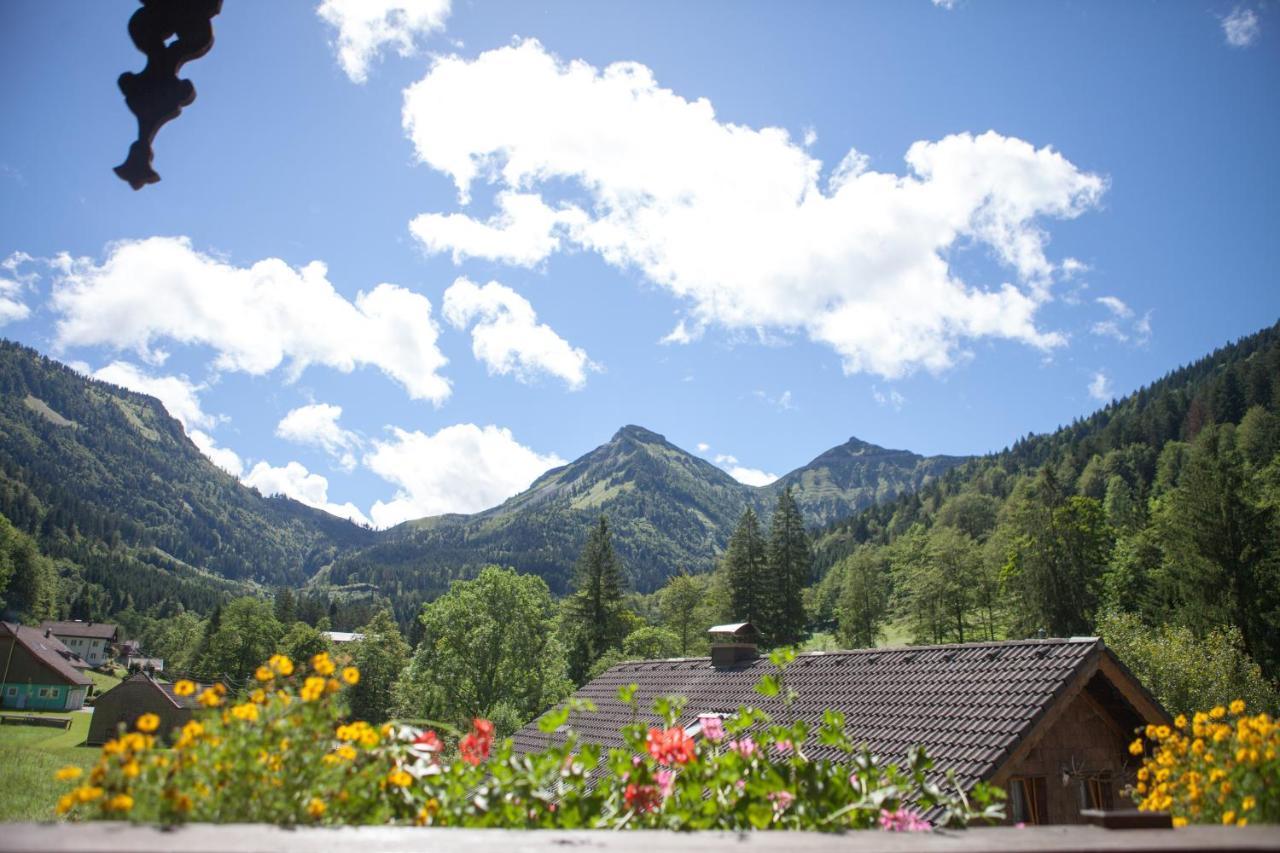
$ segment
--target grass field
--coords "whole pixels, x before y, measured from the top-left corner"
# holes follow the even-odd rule
[[[122,679],[118,676],[101,673],[90,669],[87,673],[94,683],[94,692],[95,696],[103,693],[121,683]]]
[[[68,731],[34,726],[0,725],[0,780],[5,794],[0,797],[0,821],[51,820],[56,799],[69,788],[67,784],[54,781],[53,774],[61,767],[74,763],[88,769],[100,753],[96,748],[82,746],[87,736],[91,713],[76,712],[68,714],[43,713],[38,715],[73,719]]]

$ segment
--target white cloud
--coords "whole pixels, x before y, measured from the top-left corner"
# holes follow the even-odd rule
[[[414,218],[409,225],[411,233],[420,240],[428,252],[437,253],[449,251],[455,264],[471,256],[527,267],[533,266],[561,248],[561,231],[566,233],[569,225],[584,225],[588,219],[581,210],[571,207],[552,209],[537,194],[500,192],[495,200],[499,212],[482,223],[464,214],[447,214],[425,213]]]
[[[705,442],[699,442],[696,444],[696,448],[699,453],[705,453],[710,449],[710,445]]]
[[[399,487],[392,501],[374,503],[370,513],[376,526],[388,527],[406,520],[447,513],[472,513],[494,506],[526,488],[540,475],[550,468],[566,463],[554,453],[541,454],[518,443],[509,430],[490,425],[458,424],[441,429],[433,435],[394,428],[391,440],[374,442],[374,449],[364,457],[364,465],[383,478]]]
[[[512,289],[497,282],[479,286],[465,278],[458,278],[444,293],[442,315],[455,327],[461,329],[474,322],[471,333],[473,355],[486,365],[490,374],[513,375],[521,382],[530,382],[540,372],[562,379],[572,390],[584,387],[587,372],[598,368],[581,348],[573,347],[546,324],[538,323],[536,314],[530,303]]]
[[[872,390],[873,399],[881,406],[891,406],[896,411],[900,411],[907,400],[902,394],[895,389],[890,388],[887,392],[881,391],[878,387],[873,385]]]
[[[23,295],[37,275],[30,273],[23,274],[20,269],[34,259],[24,252],[14,252],[0,262],[0,327],[10,322],[23,320],[30,316],[30,308],[23,299]]]
[[[955,8],[958,0],[932,0],[933,6],[944,9],[949,11]]]
[[[318,363],[347,373],[359,366],[375,366],[402,384],[411,396],[441,404],[450,394],[449,382],[437,373],[448,362],[436,346],[437,333],[428,298],[401,287],[384,283],[348,302],[328,281],[325,264],[316,261],[297,269],[273,257],[243,269],[193,250],[189,239],[156,237],[113,244],[101,266],[86,258],[58,257],[51,304],[59,315],[55,337],[56,347],[105,345],[134,350],[149,363],[162,363],[167,354],[153,345],[160,340],[213,347],[216,352],[215,369],[261,375],[288,361],[288,379],[294,380],[310,365]]]
[[[1221,19],[1221,25],[1227,42],[1231,47],[1242,48],[1247,47],[1253,44],[1260,34],[1260,21],[1258,16],[1252,9],[1236,6],[1231,13]]]
[[[451,8],[451,0],[324,0],[317,8],[317,15],[338,30],[336,46],[340,65],[353,82],[362,83],[366,80],[370,63],[388,46],[394,47],[400,56],[409,56],[415,51],[415,39],[443,30]]]
[[[717,454],[714,459],[715,463],[737,481],[750,486],[765,486],[777,480],[779,475],[740,465],[736,457],[726,454]]]
[[[238,478],[242,475],[244,466],[243,462],[239,455],[229,448],[222,448],[218,447],[215,439],[204,432],[199,430],[192,430],[187,434],[199,450],[216,465],[228,473]]]
[[[1145,345],[1151,337],[1150,311],[1135,320],[1133,309],[1118,297],[1104,296],[1094,300],[1110,311],[1111,317],[1094,323],[1090,330],[1092,334],[1103,337],[1109,337],[1121,342],[1128,342],[1132,340],[1135,344]]]
[[[1097,298],[1096,301],[1104,306],[1115,316],[1119,318],[1126,319],[1133,315],[1133,311],[1127,304],[1117,297],[1113,296],[1103,296]]]
[[[192,383],[184,376],[152,376],[132,363],[117,360],[93,372],[91,377],[143,394],[158,398],[168,413],[180,422],[189,435],[193,429],[212,429],[220,419],[203,411],[198,394],[205,386]]]
[[[321,475],[310,473],[306,467],[295,461],[291,461],[282,467],[274,467],[265,462],[259,462],[242,481],[245,485],[256,488],[264,495],[284,495],[312,507],[361,524],[369,524],[365,515],[352,503],[333,504],[328,501],[328,480]]]
[[[795,408],[792,398],[792,394],[790,390],[784,390],[778,397],[773,397],[763,390],[756,389],[752,395],[780,411],[787,411]]]
[[[1093,376],[1089,384],[1088,389],[1089,393],[1092,398],[1101,402],[1108,402],[1113,399],[1114,393],[1111,381],[1104,371],[1097,371]]]
[[[320,448],[336,459],[344,470],[351,471],[356,467],[355,451],[360,447],[362,442],[357,434],[340,426],[338,421],[342,414],[342,407],[330,404],[310,404],[290,410],[276,426],[276,435],[287,440]]]
[[[823,164],[780,128],[753,129],[719,121],[706,99],[691,102],[659,86],[646,66],[621,62],[600,71],[583,62],[562,63],[530,39],[468,60],[454,56],[437,59],[428,75],[405,91],[404,123],[421,161],[451,177],[465,206],[477,181],[496,185],[499,215],[486,221],[460,213],[419,216],[415,229],[427,250],[529,265],[575,247],[599,253],[612,266],[637,269],[686,303],[689,312],[666,340],[677,344],[696,340],[707,327],[801,333],[839,352],[846,372],[867,371],[895,378],[920,367],[936,371],[951,367],[970,338],[1005,337],[1045,350],[1066,343],[1063,335],[1036,327],[1036,311],[1051,298],[1051,280],[1069,271],[1046,258],[1045,218],[1072,218],[1096,205],[1107,184],[1103,178],[1080,170],[1054,150],[990,132],[917,142],[906,153],[906,175],[870,171],[865,157],[852,149],[822,186]],[[1017,280],[992,287],[967,284],[949,264],[950,253],[971,244],[982,244]],[[567,187],[578,204],[544,198]]]

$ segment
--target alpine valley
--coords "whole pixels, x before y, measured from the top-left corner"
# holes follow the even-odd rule
[[[556,593],[566,591],[571,569],[593,523],[606,515],[633,589],[652,592],[675,572],[710,572],[724,548],[739,516],[748,505],[767,518],[781,489],[790,486],[809,526],[818,527],[925,486],[966,459],[889,450],[853,438],[765,487],[744,486],[717,467],[640,426],[624,426],[605,443],[571,463],[544,473],[526,490],[498,506],[473,515],[442,515],[375,532],[284,497],[266,497],[239,482],[204,457],[157,399],[87,377],[23,345],[0,342],[0,512],[55,560],[73,610],[86,613],[175,602],[205,612],[221,597],[255,588],[284,586],[342,596],[386,596],[405,621],[456,579],[474,576],[483,566],[494,563],[541,575]]]

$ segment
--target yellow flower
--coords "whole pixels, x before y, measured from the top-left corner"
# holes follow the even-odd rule
[[[122,773],[127,778],[136,778],[140,772],[140,765],[135,759],[122,766]]]
[[[1223,718],[1226,713],[1226,709],[1220,705],[1214,707],[1210,712],[1210,717],[1215,720]]]
[[[1244,797],[1241,804],[1241,811],[1247,811],[1252,810],[1256,804],[1256,800],[1254,796],[1250,795]]]
[[[121,793],[114,796],[106,803],[106,808],[111,811],[118,811],[125,812],[130,811],[133,807],[134,801],[131,795]]]
[[[269,682],[274,678],[275,674],[271,668],[265,665],[259,665],[255,671],[255,678],[260,682]]]
[[[86,803],[97,799],[101,797],[103,793],[103,788],[96,786],[83,786],[76,789],[73,793],[79,802]]]
[[[54,778],[58,781],[69,781],[77,779],[82,775],[83,771],[81,767],[72,765],[61,768],[56,773]]]
[[[1248,825],[1248,818],[1244,817],[1237,818],[1236,825],[1238,827],[1244,827]]]
[[[1161,725],[1156,728],[1156,737],[1161,740],[1169,738],[1171,733],[1169,728],[1165,725]]]
[[[251,702],[247,702],[234,706],[231,710],[232,716],[240,720],[248,722],[255,722],[259,719],[258,706]]]
[[[65,794],[58,798],[56,806],[56,814],[63,815],[70,811],[74,806],[76,802],[75,797],[71,794]]]
[[[210,687],[202,691],[198,699],[199,703],[206,708],[213,708],[219,706],[222,700],[218,693]]]
[[[267,696],[264,690],[260,688],[257,688],[250,692],[250,700],[257,704],[263,704],[266,702]]]
[[[173,689],[175,694],[181,697],[191,696],[196,692],[197,685],[189,679],[181,679],[175,683]]]
[[[326,803],[319,798],[313,797],[309,802],[307,808],[308,814],[314,819],[320,819],[325,813],[327,809]]]
[[[1236,815],[1234,811],[1228,810],[1222,814],[1222,821],[1223,825],[1230,825],[1234,823]]]
[[[327,652],[321,652],[313,656],[312,661],[312,668],[314,672],[321,676],[327,676],[332,675],[336,667]]]
[[[273,670],[283,676],[288,676],[292,674],[294,669],[294,664],[286,655],[276,654],[269,659],[268,664]]]
[[[1179,714],[1175,719],[1174,723],[1177,728],[1181,729],[1185,729],[1187,726],[1187,719],[1185,715]]]
[[[317,676],[310,676],[305,681],[300,693],[301,698],[305,701],[314,701],[320,698],[324,693],[326,686],[325,679]]]
[[[336,752],[339,757],[348,761],[352,761],[356,758],[358,753],[355,748],[348,744],[343,744],[337,748]]]
[[[398,787],[408,787],[413,781],[412,777],[409,773],[402,769],[396,769],[389,774],[386,780],[388,784]]]
[[[1143,755],[1144,750],[1144,746],[1142,738],[1135,739],[1130,745],[1129,750],[1130,754],[1137,756]]]
[[[1148,768],[1144,766],[1137,771],[1137,778],[1141,781],[1145,781],[1149,778],[1150,772]]]
[[[359,683],[360,675],[359,670],[353,666],[348,666],[343,669],[341,675],[343,680],[346,684],[354,686]]]
[[[1238,699],[1231,702],[1229,707],[1232,714],[1238,715],[1244,712],[1246,705],[1244,701],[1240,699]]]
[[[136,721],[135,725],[138,730],[145,733],[151,733],[156,731],[160,724],[160,720],[159,716],[153,713],[143,713]]]

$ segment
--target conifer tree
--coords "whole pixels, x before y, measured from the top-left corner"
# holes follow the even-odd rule
[[[567,631],[574,641],[570,644],[572,649],[571,674],[575,680],[582,678],[590,668],[590,664],[609,649],[620,649],[626,630],[624,617],[622,569],[614,551],[607,519],[603,515],[590,533],[574,569],[574,593],[566,604]]]
[[[762,634],[767,628],[768,617],[762,604],[768,596],[766,546],[757,516],[749,506],[744,511],[730,540],[724,559],[724,565],[730,592],[730,601],[734,619],[753,623]]]
[[[770,527],[770,536],[767,552],[768,570],[766,574],[768,581],[764,609],[768,617],[766,621],[769,631],[761,631],[772,645],[789,645],[799,642],[804,635],[807,619],[803,601],[803,590],[809,583],[812,565],[812,555],[808,536],[799,510],[789,486],[780,494]]]

